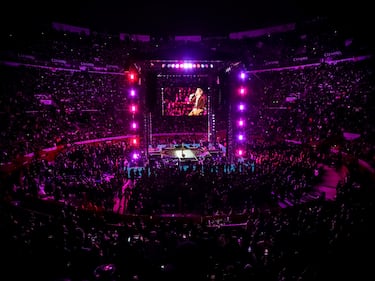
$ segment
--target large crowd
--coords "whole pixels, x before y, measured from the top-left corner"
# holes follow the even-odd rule
[[[1,175],[0,230],[1,280],[18,280],[26,277],[49,281],[65,280],[69,281],[183,280],[213,281],[220,280],[318,281],[347,278],[365,280],[372,276],[372,260],[366,255],[374,249],[373,235],[374,205],[373,173],[358,164],[360,160],[374,168],[373,96],[375,87],[372,57],[352,58],[368,54],[369,48],[362,41],[343,35],[330,25],[309,22],[299,26],[296,30],[237,42],[208,40],[196,44],[241,54],[245,64],[251,64],[249,105],[246,158],[234,162],[224,154],[182,164],[168,165],[161,160],[150,163],[145,154],[133,159],[134,147],[126,140],[85,143],[81,141],[127,135],[131,118],[127,111],[128,91],[120,64],[129,65],[143,52],[156,52],[153,47],[154,42],[142,43],[101,34],[73,34],[61,31],[43,32],[34,37],[7,36],[2,47],[0,114],[2,118],[0,153],[1,166],[31,154],[30,160]],[[193,119],[176,118],[171,125],[166,117],[153,122],[154,133],[168,133],[149,145],[191,143],[204,147],[206,143],[188,129]],[[335,200],[327,201],[322,193],[306,201],[306,197],[322,179],[324,164],[336,168],[346,166],[348,173],[337,183]],[[41,157],[40,149],[60,147],[53,159]],[[327,60],[325,54],[339,51],[347,60]],[[292,59],[305,55],[319,63],[308,64]],[[91,62],[106,68],[101,71],[86,71]],[[124,202],[124,212],[120,215],[115,206],[118,201]],[[226,117],[218,116],[218,131],[225,125]],[[276,59],[287,68],[270,69]],[[166,50],[169,42],[160,43],[157,49]],[[291,204],[285,208],[279,204],[285,200]],[[196,132],[206,129],[204,123]]]

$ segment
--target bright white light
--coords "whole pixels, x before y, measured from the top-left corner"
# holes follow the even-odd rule
[[[139,154],[137,153],[133,153],[133,159],[138,159],[139,158]]]
[[[184,63],[183,66],[183,68],[188,69],[192,69],[193,68],[193,64],[191,63]]]

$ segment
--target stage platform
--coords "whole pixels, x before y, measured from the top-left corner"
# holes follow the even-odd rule
[[[150,159],[160,159],[169,161],[170,160],[175,160],[181,162],[194,162],[205,159],[207,157],[224,156],[224,152],[220,150],[216,149],[211,149],[204,147],[202,147],[198,144],[184,144],[180,145],[171,145],[173,146],[160,145],[155,148],[150,147],[148,153]]]

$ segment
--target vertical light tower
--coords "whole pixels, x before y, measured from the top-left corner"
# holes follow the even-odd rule
[[[140,80],[137,72],[133,70],[129,70],[131,71],[126,72],[127,79],[129,87],[129,96],[128,111],[130,115],[130,119],[129,130],[131,136],[129,144],[133,149],[133,155],[139,155],[140,135],[140,112],[142,107],[139,89]]]
[[[235,156],[238,161],[242,160],[246,155],[246,144],[247,140],[246,129],[246,123],[249,106],[248,107],[247,101],[248,89],[246,83],[246,73],[243,71],[239,71],[238,77],[235,78],[237,82],[235,88],[235,112],[233,123],[234,121],[233,128],[234,130]]]

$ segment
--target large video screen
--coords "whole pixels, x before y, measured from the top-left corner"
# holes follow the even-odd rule
[[[170,116],[174,117],[183,116],[207,116],[208,110],[208,100],[210,88],[208,76],[207,74],[192,74],[184,75],[172,74],[170,75],[162,75],[158,76],[159,94],[159,100],[161,103],[161,115],[166,117]]]
[[[162,110],[162,116],[203,116],[207,115],[207,91],[204,87],[196,86],[177,86],[174,85],[161,88]]]

